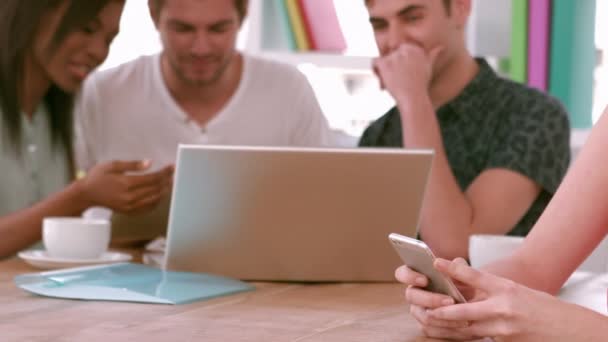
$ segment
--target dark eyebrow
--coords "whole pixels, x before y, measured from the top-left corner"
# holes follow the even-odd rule
[[[172,25],[184,26],[189,28],[194,26],[186,22],[176,19],[169,19],[168,22],[168,24],[174,26]]]
[[[224,19],[226,20],[222,20],[212,23],[214,24],[209,25],[209,27],[214,28],[227,26],[233,24],[234,20],[228,19]]]
[[[370,17],[369,22],[372,24],[377,24],[386,23],[386,20],[381,18],[374,17]]]

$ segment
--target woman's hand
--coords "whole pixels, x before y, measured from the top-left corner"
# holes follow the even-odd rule
[[[429,316],[430,310],[454,304],[454,300],[449,296],[435,293],[424,290],[428,283],[427,277],[410,269],[406,266],[399,267],[395,274],[396,279],[408,286],[405,292],[406,301],[410,304],[410,313],[419,323],[424,332],[431,327],[436,328],[455,328],[469,325],[467,321],[442,320]],[[459,282],[455,281],[456,286],[468,301],[481,299],[482,293],[478,293],[472,288]],[[453,261],[456,263],[466,265],[466,261],[460,258]]]
[[[486,337],[496,337],[508,340],[527,341],[538,341],[543,340],[560,341],[569,334],[566,327],[570,322],[569,318],[576,320],[579,313],[580,308],[567,304],[548,294],[531,289],[509,280],[476,270],[461,262],[454,262],[438,259],[435,264],[436,268],[447,276],[469,286],[476,294],[469,303],[438,307],[427,312],[428,318],[423,330],[429,337],[448,339],[468,340]],[[447,327],[445,322],[452,322],[456,327]],[[468,323],[459,326],[463,321]],[[442,323],[437,326],[436,322]]]
[[[169,194],[172,184],[174,166],[168,166],[154,173],[142,174],[127,174],[146,171],[150,166],[150,161],[114,161],[107,163],[101,164],[91,169],[85,178],[81,180],[81,188],[85,199],[92,206],[103,206],[122,213],[130,214],[149,210],[156,206],[163,196]]]

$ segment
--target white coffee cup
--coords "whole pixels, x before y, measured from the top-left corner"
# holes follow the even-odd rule
[[[49,256],[57,258],[82,259],[95,259],[100,257],[108,248],[111,235],[111,229],[109,220],[102,220],[82,218],[52,217],[43,219],[43,242]]]
[[[478,268],[490,263],[509,256],[523,243],[524,239],[523,237],[519,237],[499,235],[472,235],[469,240],[469,259],[472,267]]]

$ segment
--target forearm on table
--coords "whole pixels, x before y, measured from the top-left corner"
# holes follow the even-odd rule
[[[424,204],[420,221],[420,230],[421,236],[431,247],[438,256],[451,259],[458,257],[466,257],[468,249],[468,239],[472,225],[473,215],[472,205],[460,188],[448,162],[435,112],[429,99],[421,96],[413,100],[407,100],[399,101],[399,108],[402,113],[402,123],[404,135],[404,146],[411,148],[433,149],[435,153],[432,170],[426,192]]]
[[[458,257],[468,258],[468,243],[469,237],[472,233],[473,221],[473,207],[465,195],[460,189],[455,179],[444,155],[441,151],[436,156],[431,177],[429,181],[420,221],[420,233],[422,238],[438,256],[451,260]]]
[[[503,278],[506,278],[530,288],[545,292],[555,296],[559,292],[561,285],[547,279],[551,279],[551,277],[544,275],[542,270],[536,265],[532,265],[528,262],[526,262],[526,258],[516,254],[507,258],[499,260],[482,267],[483,270]]]
[[[608,317],[602,315],[598,313],[577,305],[569,303],[564,303],[563,310],[560,310],[560,320],[555,322],[555,326],[552,330],[548,340],[559,342],[581,341],[590,342],[605,342],[608,338]]]
[[[41,239],[41,233],[42,221],[44,217],[53,216],[79,216],[89,205],[83,199],[79,183],[75,182],[63,190],[38,203],[33,206],[5,216],[0,218],[0,247],[0,258],[9,256],[27,247]]]

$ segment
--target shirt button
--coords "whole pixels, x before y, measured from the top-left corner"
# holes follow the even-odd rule
[[[31,153],[35,153],[37,150],[37,146],[35,144],[32,144],[28,145],[28,152]]]

